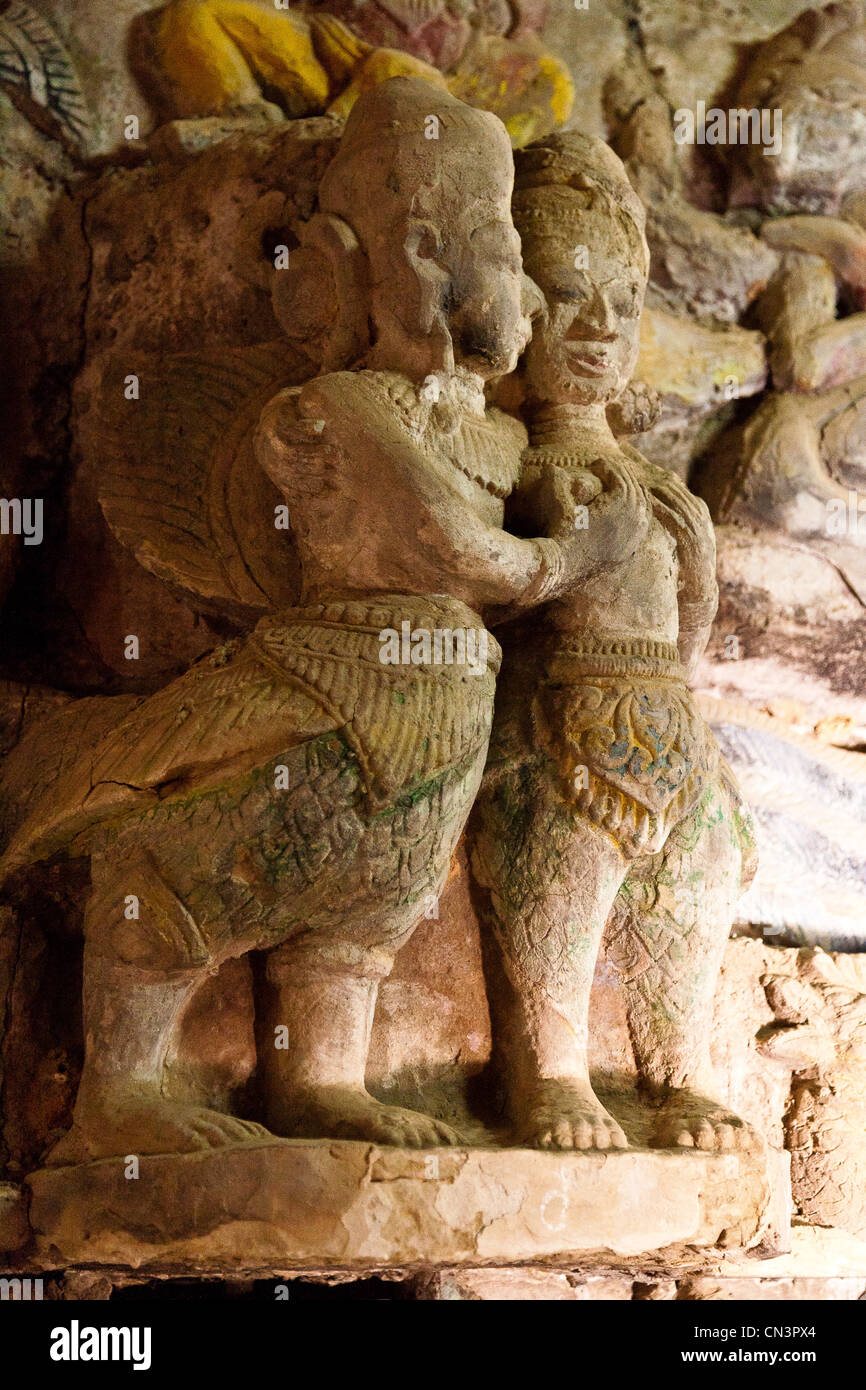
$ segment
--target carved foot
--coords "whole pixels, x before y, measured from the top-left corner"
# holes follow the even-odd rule
[[[518,1129],[519,1142],[528,1146],[554,1150],[628,1148],[628,1142],[620,1126],[595,1097],[589,1083],[566,1078],[535,1083],[521,1105],[521,1118]]]
[[[369,1140],[380,1144],[411,1148],[423,1148],[463,1144],[460,1134],[445,1124],[421,1113],[377,1101],[364,1090],[330,1085],[305,1094],[287,1097],[269,1118],[279,1133],[296,1137],[326,1137]]]
[[[652,1146],[664,1148],[693,1147],[706,1151],[756,1150],[763,1145],[756,1131],[739,1117],[722,1105],[694,1092],[684,1090],[675,1092],[664,1104],[658,1116],[650,1142]]]
[[[77,1105],[72,1129],[51,1148],[45,1161],[48,1166],[72,1164],[100,1158],[163,1153],[182,1153],[270,1139],[274,1137],[261,1125],[203,1107],[168,1102],[161,1099],[104,1101],[88,1108]]]

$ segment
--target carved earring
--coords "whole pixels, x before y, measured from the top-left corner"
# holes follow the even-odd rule
[[[274,313],[287,337],[308,352],[312,344],[322,372],[330,372],[351,366],[363,357],[370,345],[369,320],[369,281],[367,257],[349,224],[333,214],[318,213],[300,230],[300,248],[290,253],[288,266],[277,273],[272,294]]]
[[[446,305],[450,284],[450,276],[439,260],[442,250],[440,233],[431,223],[415,218],[408,218],[402,240],[403,251],[415,275],[418,292],[418,327],[425,340],[440,340],[443,356],[441,369],[447,372],[454,371],[453,343],[446,310]]]

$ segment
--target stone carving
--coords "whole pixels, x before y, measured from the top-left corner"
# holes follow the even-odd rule
[[[860,518],[859,403],[866,366],[866,314],[862,308],[866,259],[862,183],[866,71],[863,60],[863,10],[860,4],[835,4],[804,14],[755,50],[742,78],[731,76],[731,106],[772,114],[780,137],[779,153],[765,156],[763,143],[733,144],[727,152],[674,147],[669,104],[630,68],[611,82],[608,97],[617,146],[645,203],[653,258],[652,301],[718,320],[740,318],[751,302],[753,318],[766,336],[773,389],[751,414],[722,412],[682,436],[693,488],[708,501],[716,527],[720,608],[714,636],[695,676],[700,689],[779,713],[801,730],[854,746],[862,742],[864,711],[859,675],[863,655],[864,533]],[[638,442],[660,461],[666,441],[660,423]]]
[[[324,376],[276,396],[264,409],[257,434],[257,457],[288,504],[302,568],[301,605],[262,619],[249,639],[225,644],[155,696],[76,701],[23,740],[4,766],[5,809],[18,812],[2,866],[6,876],[59,852],[91,855],[92,886],[85,917],[85,1060],[71,1133],[51,1152],[54,1164],[110,1154],[183,1151],[262,1137],[260,1124],[171,1099],[165,1071],[183,1009],[221,961],[265,948],[275,1028],[288,1030],[289,1048],[266,1047],[262,1058],[268,1123],[277,1133],[355,1137],[415,1145],[455,1142],[456,1134],[435,1119],[374,1101],[363,1084],[376,990],[428,904],[440,891],[485,763],[499,650],[481,614],[524,610],[633,553],[640,538],[624,523],[632,505],[628,490],[616,485],[590,501],[591,531],[530,541],[502,530],[504,502],[517,480],[526,436],[519,423],[484,405],[484,383],[512,370],[529,334],[530,291],[510,213],[513,160],[502,124],[415,79],[400,78],[373,89],[354,109],[278,305],[281,318],[316,336],[305,310],[315,281]],[[46,764],[46,779],[34,790],[29,772],[35,758]],[[437,142],[424,135],[431,105],[441,125]],[[383,665],[383,635],[397,647]],[[457,637],[457,647],[444,655],[439,641]]]
[[[252,437],[264,404],[294,376],[285,341],[258,346],[170,356],[113,354],[100,381],[97,490],[100,507],[114,536],[148,572],[187,592],[198,607],[222,616],[255,617],[293,603],[298,591],[297,559],[287,540],[287,525],[277,528],[280,494],[256,463]],[[131,411],[123,390],[130,373],[145,384],[144,397]]]
[[[63,45],[43,18],[19,0],[15,0],[0,16],[0,80],[28,102],[41,109],[75,146],[87,140],[90,121],[87,106],[72,60]]]
[[[866,359],[863,5],[837,4],[789,24],[805,0],[709,6],[678,0],[546,5],[543,0],[222,0],[0,0],[2,279],[12,340],[3,498],[45,497],[44,544],[26,548],[4,512],[0,753],[8,873],[0,914],[0,1250],[66,1297],[172,1273],[268,1277],[277,1265],[327,1278],[440,1266],[440,1289],[561,1286],[576,1296],[714,1297],[759,1287],[736,1244],[783,1250],[792,1160],[797,1213],[789,1273],[841,1275],[863,1229],[862,971],[797,945],[856,951],[863,938],[866,810],[861,437]],[[459,307],[499,294],[510,227],[493,250],[437,182],[456,152],[459,192],[490,202],[475,161],[506,170],[482,124],[458,140],[449,96],[495,110],[518,148],[564,119],[574,86],[581,131],[611,139],[646,210],[651,272],[636,371],[624,390],[584,369],[632,341],[620,299],[644,269],[621,169],[576,139],[581,175],[561,187],[562,264],[611,240],[612,337],[597,344],[541,321],[523,373],[466,366],[486,332]],[[392,72],[410,70],[427,83],[412,116],[443,114],[440,143],[381,158],[381,126],[360,107],[345,148],[368,126],[377,178],[394,168],[416,213],[383,230],[396,189],[347,180],[348,155],[318,190],[353,103]],[[782,152],[675,144],[673,112],[698,105],[782,110]],[[673,658],[698,657],[701,592],[683,588],[683,653],[669,589],[654,609],[653,556],[672,587],[707,562],[706,519],[692,505],[662,468],[687,479],[715,516],[720,611],[688,692]],[[723,759],[753,811],[761,858],[717,980],[710,1070],[688,1041],[703,1031],[727,895],[748,875]],[[586,273],[556,284],[532,210],[558,166],[534,167],[531,153],[515,204],[545,296],[587,289]],[[587,1085],[578,1048],[541,1035],[558,1020],[588,1031],[588,1069],[608,1122],[587,1093],[530,1086],[534,1056]],[[582,651],[572,636],[616,618],[639,601],[641,651]],[[602,919],[564,939],[596,874],[610,898],[586,1020],[581,996]],[[558,343],[600,398],[560,409]],[[562,1011],[514,1032],[515,992],[533,1008],[540,977]],[[498,714],[474,835],[461,831],[483,760],[496,679]],[[490,1002],[515,1125],[493,1110]],[[70,1130],[83,1052],[80,976],[85,933],[90,1051],[72,1134]],[[730,1112],[761,1133],[769,1152],[718,1152],[743,1138]],[[463,663],[435,666],[436,630],[462,639]],[[518,1147],[620,1143],[611,1156]],[[593,1282],[573,1274],[574,1259],[621,1265]],[[569,1272],[527,1277],[513,1265],[550,1259]],[[539,883],[553,905],[520,934]],[[143,1182],[129,1182],[119,1155],[139,1151]],[[509,982],[491,923],[520,966]],[[498,226],[509,203],[493,172]],[[601,402],[620,451],[593,416]],[[574,473],[548,466],[560,447]]]
[[[856,499],[864,478],[863,437],[866,420],[866,378],[860,377],[832,390],[812,393],[770,392],[745,424],[726,432],[701,466],[698,485],[718,523],[740,525],[806,545],[840,571],[854,592],[866,602],[866,527],[860,528]]]
[[[859,673],[863,650],[862,606],[866,592],[866,559],[859,499],[863,476],[861,442],[866,355],[866,316],[861,307],[866,235],[857,223],[828,215],[838,202],[817,173],[810,205],[823,213],[767,219],[761,234],[780,254],[780,264],[758,306],[758,315],[768,339],[773,388],[751,416],[722,432],[697,467],[693,486],[708,501],[717,529],[722,602],[717,639],[699,676],[702,687],[727,697],[736,693],[754,703],[786,710],[793,722],[808,732],[818,721],[805,714],[807,704],[818,703],[834,741],[855,744],[862,739],[864,711]],[[778,188],[753,187],[771,211]],[[861,139],[854,115],[843,110],[851,140]],[[776,577],[794,571],[798,577],[796,591]],[[723,646],[735,637],[733,653]]]
[[[172,0],[154,22],[154,40],[159,67],[169,87],[175,114],[182,116],[208,116],[257,109],[267,102],[267,93],[290,118],[324,112],[345,116],[361,91],[394,75],[413,74],[443,88],[446,83],[435,68],[412,56],[393,49],[376,48],[358,39],[344,24],[330,16],[313,16],[309,21],[295,11],[266,10],[247,0]]]
[[[443,0],[357,0],[310,0],[309,8],[314,12],[328,11],[340,17],[363,37],[378,46],[402,48],[444,70],[450,69],[460,60],[475,35],[503,37],[507,35],[533,33],[541,29],[545,16],[544,0]]]
[[[786,1144],[792,1155],[792,1185],[795,1207],[807,1220],[817,1225],[836,1227],[862,1237],[866,1229],[866,1204],[863,1181],[866,1164],[866,976],[863,955],[829,955],[819,948],[805,948],[794,955],[792,971],[769,971],[763,981],[778,1023],[767,1031],[760,1048],[766,1057],[793,1066],[791,1101],[785,1118]]]
[[[655,1144],[731,1148],[755,1142],[751,1130],[714,1100],[708,1045],[713,993],[736,898],[752,869],[752,835],[734,784],[687,686],[688,672],[705,645],[716,606],[713,533],[706,508],[672,475],[615,443],[604,408],[623,388],[634,367],[648,262],[643,209],[617,157],[602,143],[570,133],[533,146],[520,157],[514,211],[528,267],[547,303],[525,357],[530,434],[517,508],[530,531],[542,520],[556,537],[586,522],[580,508],[604,485],[621,492],[636,550],[587,586],[580,583],[503,639],[505,654],[486,787],[479,800],[473,860],[499,950],[494,998],[511,1114],[524,1143],[559,1149],[625,1146],[624,1132],[592,1092],[586,1060],[589,995],[601,936],[613,912],[611,954],[622,976],[633,1046],[642,1080],[659,1103],[653,1138]]]
[[[612,145],[625,163],[629,176],[646,209],[646,235],[652,257],[647,302],[650,307],[720,323],[736,323],[766,287],[778,263],[778,254],[747,227],[727,220],[710,208],[696,205],[695,189],[678,157],[670,105],[650,87],[647,76],[629,66],[611,75],[604,95]]]
[[[521,145],[565,122],[571,110],[573,89],[567,68],[545,49],[533,31],[539,22],[516,23],[508,5],[477,5],[471,21],[443,3],[396,5],[386,8],[328,3],[306,15],[295,9],[267,10],[253,0],[173,0],[149,21],[158,70],[173,114],[183,117],[230,116],[238,113],[301,116],[324,112],[345,119],[361,92],[396,75],[414,75],[502,117],[515,145]]]
[[[866,63],[864,59],[865,16],[859,0],[846,0],[805,12],[788,27],[757,48],[740,89],[737,103],[744,107],[781,111],[782,146],[780,156],[765,159],[759,146],[748,144],[734,191],[735,201],[755,203],[775,212],[835,212],[842,198],[866,190],[862,153],[866,132]]]
[[[732,325],[711,327],[684,316],[646,307],[641,316],[639,357],[625,396],[654,402],[657,411],[650,415],[624,411],[619,397],[607,412],[616,436],[630,435],[629,443],[656,464],[679,474],[685,481],[695,458],[703,454],[728,423],[734,401],[759,393],[767,381],[765,345],[762,333]]]

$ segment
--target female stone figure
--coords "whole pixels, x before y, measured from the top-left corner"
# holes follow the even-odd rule
[[[202,980],[228,957],[263,949],[289,1047],[263,1057],[268,1122],[278,1134],[343,1136],[415,1146],[457,1141],[453,1131],[430,1117],[376,1101],[364,1088],[365,1067],[377,990],[431,897],[438,894],[481,777],[489,734],[498,650],[480,615],[495,605],[530,605],[558,592],[566,576],[602,568],[638,543],[615,522],[625,494],[614,486],[593,505],[593,540],[519,540],[502,530],[504,500],[517,477],[525,437],[514,421],[485,407],[484,382],[512,369],[529,336],[529,293],[509,208],[514,164],[502,124],[415,79],[394,79],[357,103],[278,301],[288,327],[321,345],[326,374],[301,389],[280,393],[264,411],[257,438],[258,459],[285,494],[303,568],[302,603],[264,619],[247,640],[227,645],[150,698],[80,701],[19,748],[3,776],[6,804],[32,782],[35,764],[47,770],[10,841],[2,866],[6,873],[59,852],[91,855],[92,887],[85,921],[85,1062],[71,1131],[52,1152],[52,1163],[127,1153],[179,1151],[262,1138],[261,1126],[170,1098],[166,1072],[184,1009]],[[435,633],[461,636],[475,663],[436,659]],[[408,630],[408,664],[382,664],[383,636]]]
[[[648,268],[643,209],[617,157],[602,142],[570,132],[535,144],[520,156],[513,208],[528,269],[547,304],[524,358],[530,438],[520,492],[524,525],[593,530],[589,502],[612,472],[620,477],[632,510],[623,524],[642,536],[637,552],[548,602],[539,615],[512,628],[506,642],[487,780],[478,805],[473,865],[486,894],[502,969],[495,1000],[513,1121],[523,1142],[558,1149],[625,1146],[625,1134],[592,1092],[587,1066],[587,1024],[590,992],[600,941],[613,911],[633,1049],[642,1079],[662,1103],[653,1136],[656,1144],[734,1147],[749,1133],[741,1121],[711,1101],[708,1048],[712,994],[751,845],[734,786],[686,685],[688,668],[706,643],[716,604],[713,531],[706,508],[676,478],[615,441],[604,411],[629,380],[638,352],[638,328]]]

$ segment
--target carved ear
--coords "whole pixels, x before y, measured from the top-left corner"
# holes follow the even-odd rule
[[[442,241],[440,231],[432,224],[417,217],[406,217],[402,231],[402,243],[404,254],[416,277],[419,294],[419,325],[423,333],[430,334],[436,326],[447,329],[444,312],[444,302],[451,277],[449,271],[441,264]]]
[[[332,214],[316,213],[300,232],[300,247],[290,252],[288,268],[277,272],[272,297],[274,312],[286,336],[319,361],[322,371],[329,372],[349,366],[363,356],[369,346],[369,282],[367,258],[348,222]]]

